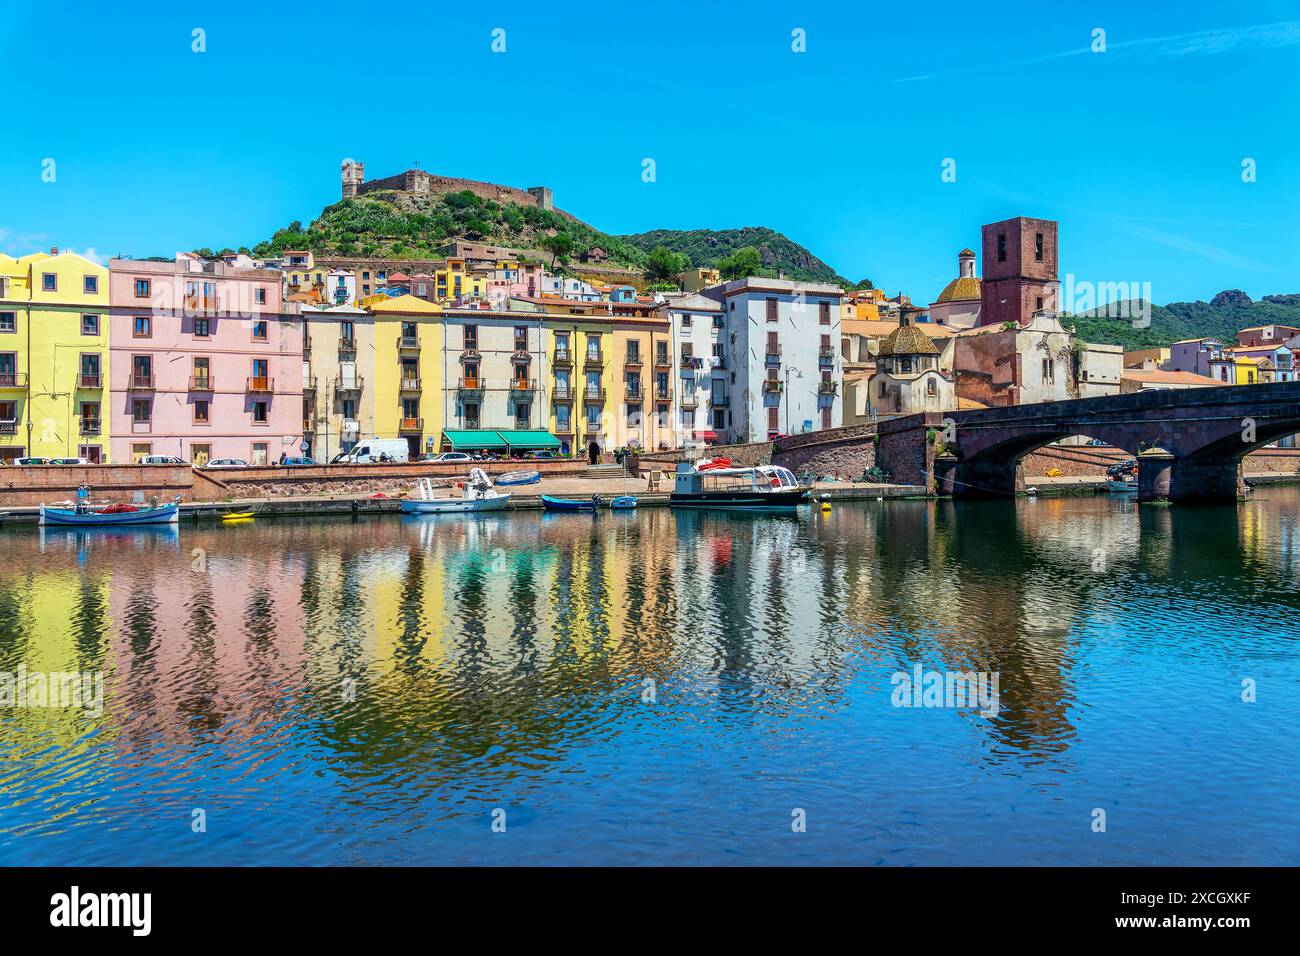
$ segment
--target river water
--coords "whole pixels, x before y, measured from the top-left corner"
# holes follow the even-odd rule
[[[1106,497],[980,502],[871,501],[784,517],[642,511],[634,514],[289,520],[116,533],[0,531],[0,675],[12,675],[0,719],[0,864],[1300,864],[1300,489],[1276,486],[1235,507],[1159,507]],[[986,676],[985,702],[908,694],[901,680],[972,672]],[[84,694],[74,706],[38,706],[37,680],[59,672],[85,673]]]

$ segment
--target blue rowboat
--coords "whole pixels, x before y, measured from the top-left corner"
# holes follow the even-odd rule
[[[105,513],[101,510],[89,509],[79,512],[74,508],[51,507],[41,504],[39,511],[39,526],[120,526],[166,524],[177,524],[179,515],[179,497],[171,502],[153,507],[140,507],[135,510]]]
[[[598,496],[588,499],[581,499],[577,500],[558,498],[542,494],[541,498],[545,510],[549,511],[570,512],[595,512],[599,500]]]
[[[508,486],[534,484],[540,482],[540,472],[534,470],[529,471],[520,471],[503,474],[495,479],[494,483],[498,486]]]
[[[637,506],[637,500],[635,496],[627,495],[622,495],[613,498],[610,502],[610,509],[623,510],[635,509]]]

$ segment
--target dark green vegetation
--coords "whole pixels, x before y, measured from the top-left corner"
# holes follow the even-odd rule
[[[1148,328],[1134,328],[1131,319],[1106,317],[1096,310],[1067,319],[1067,325],[1072,321],[1082,338],[1090,342],[1121,345],[1128,350],[1166,346],[1178,340],[1211,336],[1219,338],[1226,344],[1236,343],[1236,331],[1247,327],[1274,324],[1300,326],[1300,294],[1266,296],[1257,302],[1244,301],[1221,294],[1214,299],[1218,304],[1203,301],[1174,303],[1151,307],[1151,322]],[[1137,302],[1130,302],[1131,312],[1136,315]],[[1112,317],[1116,310],[1112,305]]]
[[[815,256],[807,249],[780,233],[764,227],[746,227],[737,229],[655,230],[619,238],[648,252],[659,246],[688,258],[692,266],[708,266],[722,269],[734,255],[748,249],[756,252],[759,274],[775,276],[779,270],[791,280],[832,282],[850,286],[830,266]]]

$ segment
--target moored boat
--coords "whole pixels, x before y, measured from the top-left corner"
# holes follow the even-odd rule
[[[792,510],[805,500],[810,489],[799,482],[792,472],[782,466],[762,465],[754,467],[708,468],[701,470],[683,461],[677,465],[674,490],[670,497],[670,506],[709,509]]]
[[[419,498],[405,499],[400,502],[400,512],[421,515],[455,513],[501,511],[506,507],[510,498],[510,493],[501,494],[495,491],[490,480],[482,469],[476,468],[471,470],[469,479],[464,482],[461,497],[435,498],[431,478],[421,478],[418,484]]]
[[[602,500],[598,495],[588,499],[566,499],[542,494],[541,499],[545,510],[561,512],[594,512]]]
[[[630,510],[637,508],[637,500],[635,496],[629,495],[621,495],[613,498],[609,503],[609,507],[614,510]]]
[[[535,470],[527,470],[506,473],[496,478],[495,484],[499,486],[508,486],[534,484],[540,482],[540,472]]]
[[[165,504],[136,505],[115,503],[94,505],[83,503],[66,507],[41,504],[39,508],[39,526],[123,526],[178,523],[180,496]]]

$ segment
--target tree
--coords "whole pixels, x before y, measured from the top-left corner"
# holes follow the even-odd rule
[[[552,254],[552,268],[554,268],[558,259],[567,257],[573,248],[573,239],[565,233],[558,233],[550,236],[544,236],[540,241],[541,247]]]
[[[761,258],[757,249],[753,247],[744,247],[734,251],[728,256],[718,262],[717,267],[723,278],[731,280],[757,275],[761,266]]]
[[[666,246],[660,245],[655,248],[649,253],[644,271],[645,278],[652,283],[674,279],[687,268],[688,263],[685,257],[669,250]]]

